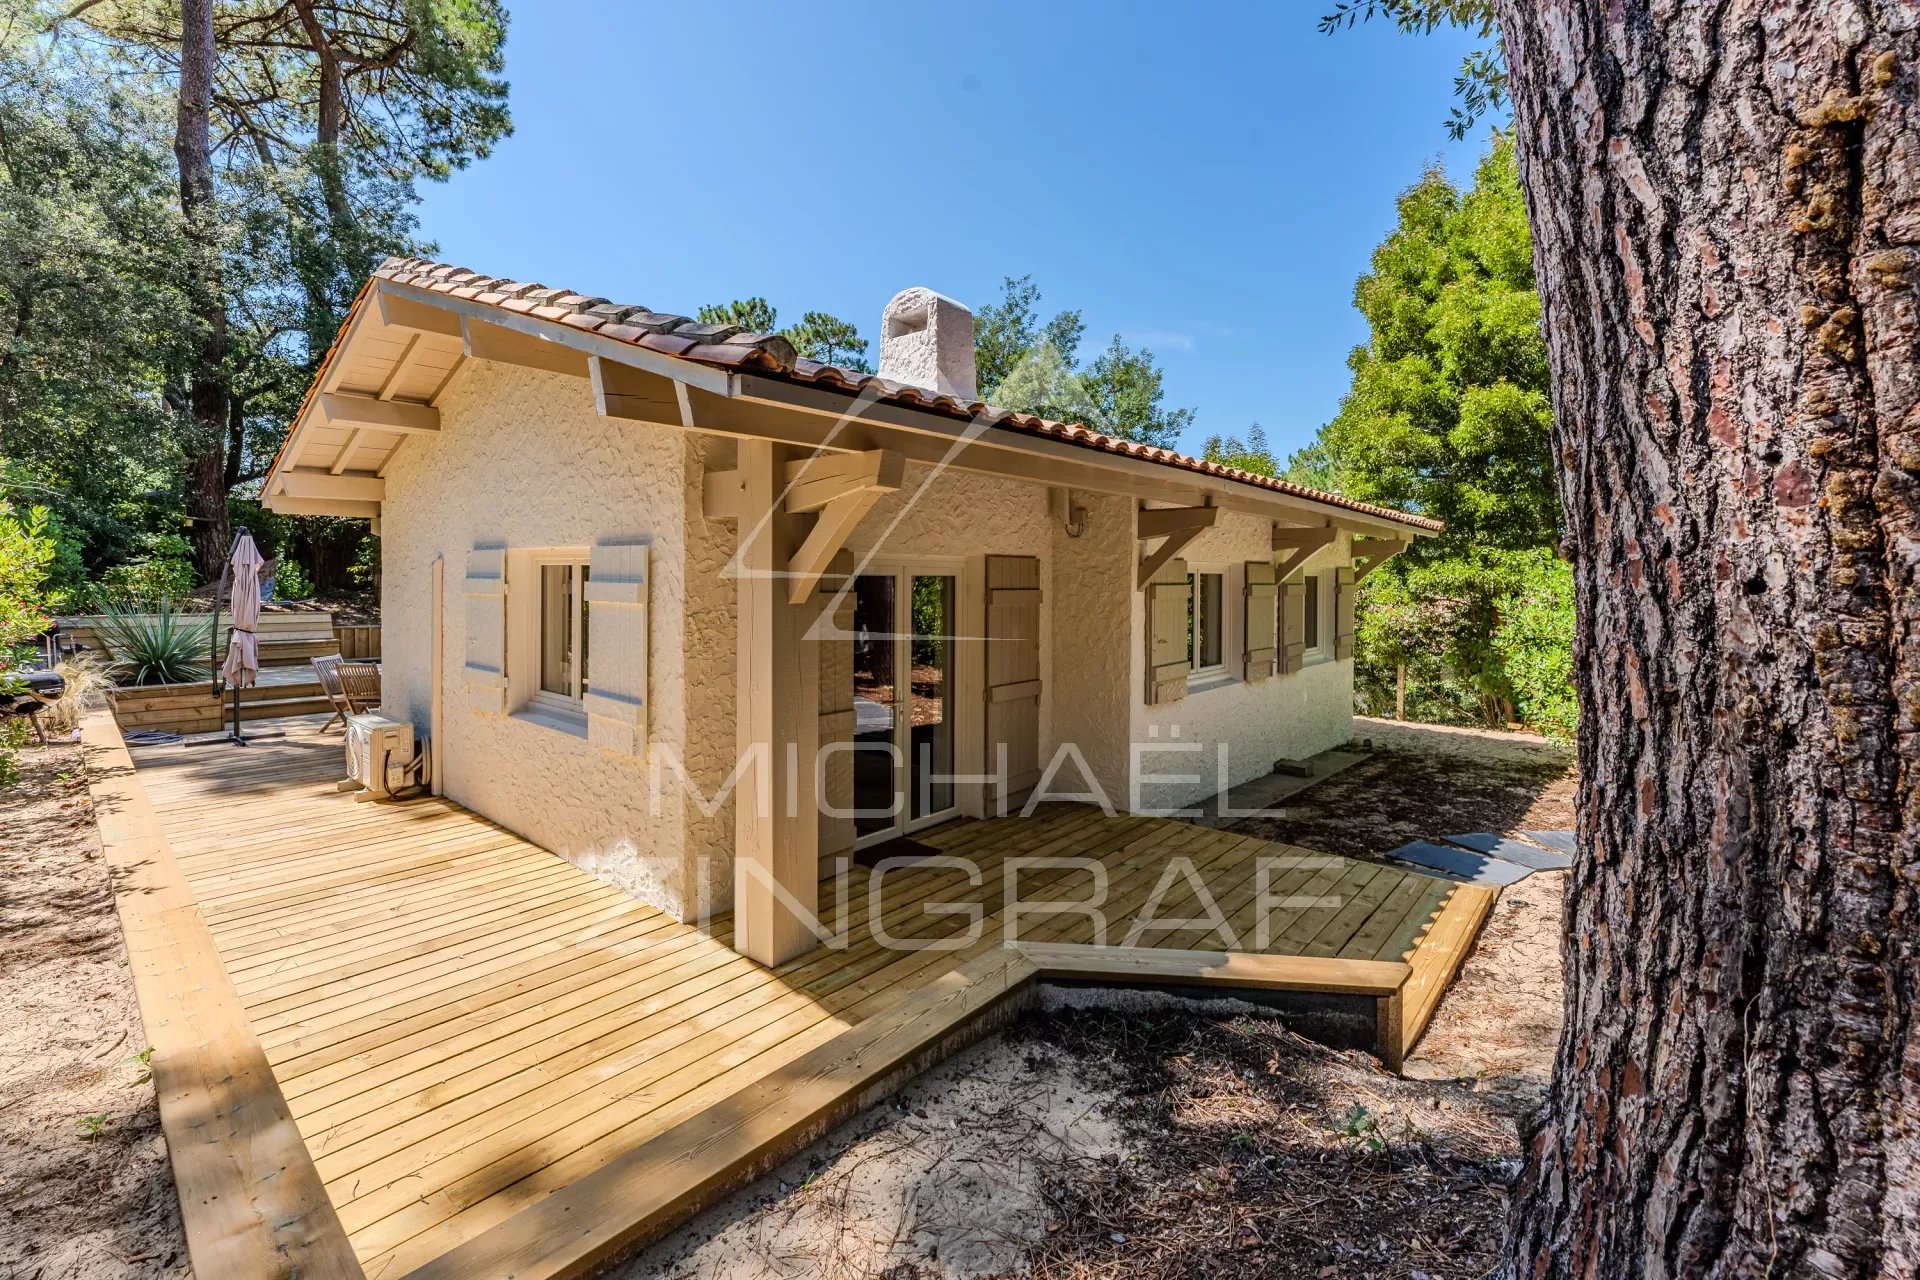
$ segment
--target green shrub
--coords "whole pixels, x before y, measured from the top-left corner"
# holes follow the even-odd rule
[[[1567,565],[1544,555],[1527,583],[1501,600],[1501,621],[1493,637],[1522,722],[1558,741],[1571,741],[1577,725],[1579,709],[1572,683],[1572,642],[1575,621],[1572,571]]]
[[[274,588],[274,598],[282,600],[300,600],[310,598],[314,593],[314,587],[311,579],[299,563],[291,559],[283,559],[277,567]]]
[[[22,514],[4,500],[0,500],[0,693],[16,692],[20,682],[16,672],[20,660],[19,646],[45,629],[49,621],[42,607],[41,588],[58,551],[49,530],[49,515],[43,507],[33,507]],[[10,786],[17,778],[16,754],[26,740],[26,721],[11,717],[0,723],[0,786]]]
[[[98,631],[114,656],[114,668],[122,683],[136,685],[186,683],[210,678],[206,660],[210,650],[213,619],[206,614],[186,614],[177,610],[164,598],[151,607],[138,609],[122,606],[111,608],[100,620]]]
[[[1378,716],[1393,713],[1397,670],[1406,667],[1406,718],[1413,721],[1504,727],[1514,720],[1562,742],[1572,737],[1579,714],[1572,687],[1573,589],[1571,569],[1546,550],[1510,551],[1475,549],[1460,559],[1389,564],[1364,583],[1356,612],[1355,698],[1358,710]]]

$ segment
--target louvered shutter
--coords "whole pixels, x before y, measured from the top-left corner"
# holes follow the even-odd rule
[[[1292,674],[1302,669],[1306,647],[1305,630],[1306,584],[1295,579],[1284,584],[1279,589],[1280,616],[1279,631],[1279,669],[1282,674]]]
[[[649,627],[648,592],[649,546],[643,542],[601,543],[591,549],[588,578],[582,595],[587,610],[583,629],[586,642],[583,708],[588,718],[588,738],[592,745],[627,756],[643,755],[647,737],[647,696]]]
[[[856,833],[852,814],[854,755],[845,745],[852,743],[855,725],[853,658],[854,592],[841,589],[848,584],[853,565],[851,552],[838,552],[815,593],[832,612],[818,641],[819,685],[819,741],[822,776],[819,781],[821,803],[819,846],[823,873],[830,870],[827,858],[852,851]]]
[[[1019,810],[1040,778],[1039,714],[1041,694],[1039,639],[1041,596],[1038,558],[1029,556],[986,555],[986,595],[985,774],[997,774],[1001,747],[1007,752],[1004,792],[998,780],[988,783],[984,809],[989,815]]]
[[[1274,674],[1276,662],[1276,588],[1274,564],[1269,561],[1251,561],[1245,563],[1243,626],[1244,678],[1249,681],[1265,680]]]
[[[499,715],[506,708],[505,640],[506,612],[505,548],[476,546],[468,554],[463,588],[466,610],[466,652],[462,675],[474,710]]]
[[[1145,696],[1148,705],[1160,705],[1184,698],[1190,667],[1188,643],[1189,638],[1191,586],[1185,561],[1176,557],[1162,565],[1147,588],[1147,678]]]
[[[1349,566],[1337,569],[1334,608],[1335,617],[1334,656],[1338,659],[1350,659],[1354,654],[1355,621],[1355,599],[1358,589],[1353,568]]]

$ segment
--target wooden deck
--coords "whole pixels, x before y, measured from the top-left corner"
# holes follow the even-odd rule
[[[310,1162],[183,1168],[181,1147],[249,1141],[227,1129],[168,1125],[198,1275],[328,1274],[315,1260],[341,1232],[367,1278],[578,1275],[663,1229],[966,1041],[988,1031],[1043,978],[1321,992],[1378,1004],[1382,1054],[1392,1062],[1420,1031],[1483,919],[1492,893],[1393,868],[1323,855],[1178,822],[1061,808],[1027,818],[957,823],[919,837],[969,866],[895,869],[870,893],[872,872],[853,868],[822,921],[847,939],[769,971],[730,951],[727,919],[685,926],[472,813],[439,799],[400,805],[359,803],[333,789],[342,771],[338,736],[316,741],[309,721],[255,747],[143,749],[112,803],[127,818],[108,838],[128,924],[159,958],[137,975],[160,1080],[173,1080],[165,1055],[214,1052],[155,1032],[158,1002],[223,988],[232,994],[218,1052],[260,1057],[258,1120],[290,1115]],[[300,1238],[270,1245],[293,1269],[274,1272],[203,1264],[205,1234],[287,1231],[273,1198],[304,1194]],[[1021,899],[1080,900],[1105,875],[1105,948],[1092,918],[1076,910],[1021,915],[1009,946],[1004,898],[1010,858],[1096,858],[1099,869],[1015,865]],[[1218,930],[1137,928],[1144,905],[1156,920],[1205,915],[1189,865],[1237,937],[1233,953]],[[138,876],[177,866],[167,914],[147,911]],[[119,734],[96,716],[87,737],[110,765]],[[194,1178],[241,1180],[216,1213]],[[881,936],[950,944],[950,949],[895,950]],[[1256,946],[1256,911],[1267,908],[1266,945]],[[327,1204],[307,1205],[316,1180]]]

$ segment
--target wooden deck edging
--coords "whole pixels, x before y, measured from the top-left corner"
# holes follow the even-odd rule
[[[402,1280],[465,1280],[474,1276],[585,1277],[668,1232],[733,1189],[763,1174],[841,1121],[891,1094],[903,1083],[998,1028],[1031,997],[1036,969],[1015,950],[988,951],[929,984],[898,1006],[850,1028],[782,1068],[408,1274]]]
[[[1107,947],[1082,944],[1019,943],[1019,949],[1035,967],[1039,978],[1122,984],[1195,986],[1247,990],[1308,992],[1372,997],[1376,1002],[1376,1050],[1389,1070],[1398,1071],[1411,1041],[1404,1032],[1401,993],[1415,971],[1405,962],[1258,954]]]
[[[150,1065],[194,1273],[204,1280],[365,1280],[360,1267],[173,852],[145,795],[112,713],[103,709],[87,715],[82,730],[91,796],[112,881],[142,1020],[152,1051]]]

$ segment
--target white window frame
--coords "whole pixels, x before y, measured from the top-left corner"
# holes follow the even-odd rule
[[[1189,685],[1219,682],[1230,675],[1234,655],[1228,647],[1233,632],[1230,604],[1229,577],[1226,566],[1196,566],[1189,568],[1189,600],[1193,626],[1189,656]],[[1201,606],[1201,579],[1207,576],[1217,577],[1220,583],[1219,640],[1220,662],[1201,666],[1199,659],[1205,646],[1204,616]]]
[[[591,682],[584,680],[577,661],[572,664],[574,689],[571,695],[555,693],[541,687],[545,613],[543,578],[546,567],[561,565],[572,567],[575,573],[571,626],[576,650],[586,640],[584,588],[591,562],[591,549],[587,547],[542,548],[515,553],[509,572],[509,606],[514,616],[508,652],[509,679],[520,691],[519,709],[543,721],[556,721],[575,732],[584,733],[587,718],[582,699]],[[512,575],[516,568],[524,572],[524,588]]]
[[[1331,575],[1327,570],[1316,570],[1302,575],[1306,599],[1311,602],[1313,610],[1312,620],[1314,624],[1313,632],[1303,650],[1303,660],[1315,660],[1325,658],[1330,651],[1327,641],[1329,617],[1326,583]]]

